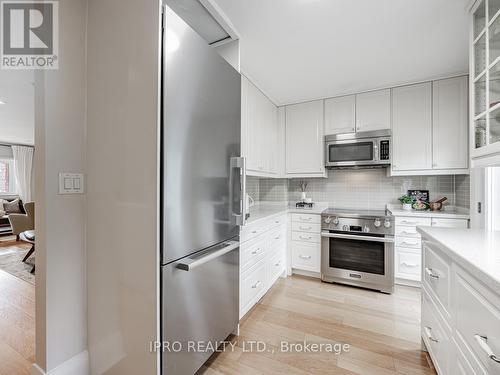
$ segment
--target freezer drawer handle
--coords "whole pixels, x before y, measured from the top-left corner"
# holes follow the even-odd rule
[[[474,337],[477,342],[482,350],[487,354],[490,359],[497,363],[500,363],[500,358],[494,354],[491,348],[488,344],[487,342],[487,338],[488,337],[477,334],[475,334]]]
[[[176,267],[179,269],[186,271],[189,271],[206,263],[221,256],[226,254],[231,251],[239,247],[239,241],[228,241],[222,244],[226,246],[216,249],[198,258],[189,258],[185,261],[179,262]]]

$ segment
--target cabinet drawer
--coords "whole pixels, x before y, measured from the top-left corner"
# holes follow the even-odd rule
[[[434,226],[438,227],[457,228],[461,228],[465,229],[468,228],[468,220],[460,219],[435,218],[432,218],[431,225]]]
[[[292,231],[304,232],[315,233],[320,233],[321,231],[321,225],[319,224],[312,223],[308,223],[292,222]]]
[[[424,243],[423,252],[424,250],[422,277],[424,285],[435,297],[440,308],[444,310],[446,318],[450,318],[450,302],[450,265],[448,261],[441,257],[426,243]]]
[[[240,316],[244,314],[252,307],[255,300],[259,298],[264,293],[266,285],[266,280],[267,270],[265,261],[261,261],[253,268],[247,272],[243,274],[241,281],[240,294],[241,292],[240,301]]]
[[[489,350],[498,358],[500,358],[500,299],[488,291],[464,271],[458,270],[456,276],[456,286],[455,297],[456,305],[454,310],[456,317],[456,326],[458,337],[462,339],[472,351],[475,357],[483,366],[488,374],[500,374],[500,363],[496,362],[488,356],[487,351]]]
[[[242,227],[240,235],[241,239],[241,243],[251,240],[264,233],[269,229],[265,226],[261,224],[250,224],[250,225]]]
[[[405,237],[397,236],[395,240],[395,246],[400,247],[419,249],[421,248],[421,239],[417,238]]]
[[[397,225],[395,228],[395,235],[398,236],[410,237],[417,238],[421,238],[421,234],[417,232],[416,227],[417,226],[407,226]]]
[[[245,271],[260,260],[264,258],[266,254],[266,238],[262,238],[241,244],[241,270]]]
[[[281,226],[286,225],[287,218],[286,215],[282,215],[282,216],[275,217],[269,220],[268,223],[268,228],[274,227],[277,226]]]
[[[280,227],[276,229],[271,231],[270,232],[268,239],[269,238],[270,249],[272,249],[277,246],[281,246],[286,240],[286,227]]]
[[[396,248],[396,277],[400,278],[413,280],[416,281],[420,281],[421,275],[421,256],[419,253],[406,251],[406,249],[402,248]]]
[[[295,241],[302,241],[306,242],[317,243],[319,244],[321,241],[321,235],[318,233],[297,232],[296,232],[292,232],[292,240]]]
[[[283,272],[285,268],[285,253],[283,248],[283,251],[280,251],[273,255],[270,261],[269,268],[270,266],[270,282],[273,283]]]
[[[438,312],[429,295],[423,290],[422,305],[422,312],[421,335],[430,354],[437,371],[439,375],[446,375],[450,373],[448,372],[450,351],[452,349],[450,339],[440,320]]]
[[[320,272],[320,244],[311,244],[302,242],[292,241],[291,245],[292,259],[292,268],[293,268],[315,272]]]
[[[395,222],[396,226],[400,225],[405,226],[431,226],[431,218],[417,217],[399,217],[399,216],[395,218]]]
[[[292,213],[291,216],[292,222],[304,223],[319,224],[321,223],[321,216],[317,214],[302,214]]]

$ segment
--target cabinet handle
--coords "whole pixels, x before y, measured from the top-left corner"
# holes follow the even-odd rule
[[[276,266],[280,266],[281,265],[281,261],[279,261],[279,262],[274,265]]]
[[[311,221],[312,219],[312,217],[307,217],[305,218],[303,217],[298,218],[302,221]]]
[[[305,259],[309,259],[312,257],[310,256],[299,255],[300,258]]]
[[[403,262],[401,263],[401,264],[408,267],[417,267],[420,265],[411,263]]]
[[[402,244],[400,245],[405,245],[416,246],[419,244],[417,243],[413,243],[404,241],[400,243]]]
[[[310,230],[313,228],[311,227],[304,227],[300,226],[299,229],[302,230]]]
[[[252,288],[254,288],[254,289],[259,287],[262,283],[261,281],[257,281],[253,286],[252,284]]]
[[[439,341],[439,340],[433,337],[431,333],[432,329],[431,328],[426,326],[425,328],[424,326],[424,329],[428,339],[431,341],[438,343]]]
[[[259,231],[255,230],[251,232],[253,233],[254,234],[255,234]]]
[[[253,251],[252,252],[253,255],[256,255],[261,253],[262,252],[260,248],[257,249]]]
[[[405,235],[415,235],[415,233],[409,232],[403,230],[403,231],[400,232],[400,234]]]
[[[309,240],[313,238],[310,236],[301,236],[303,235],[299,236],[299,238],[305,240]]]
[[[482,350],[487,354],[490,359],[497,363],[500,363],[500,358],[494,354],[487,342],[487,337],[475,333],[474,338]]]
[[[432,273],[432,269],[427,267],[426,266],[425,270],[428,276],[433,277],[431,278],[439,279],[439,276]]]
[[[436,163],[434,163],[432,164],[433,168],[439,167],[438,166],[438,164]]]
[[[410,221],[404,220],[400,222],[402,223],[411,225],[415,225],[419,223],[415,221]]]
[[[280,236],[278,236],[273,239],[278,240],[280,239]]]
[[[275,223],[278,224],[281,222],[278,220],[276,220]]]

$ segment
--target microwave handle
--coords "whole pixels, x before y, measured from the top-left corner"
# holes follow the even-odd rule
[[[373,161],[378,161],[379,157],[378,158],[379,154],[379,150],[378,143],[376,142],[374,142],[373,153]]]

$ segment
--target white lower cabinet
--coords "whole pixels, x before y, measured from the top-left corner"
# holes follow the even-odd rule
[[[490,288],[448,257],[446,253],[439,244],[423,239],[423,274],[421,333],[422,339],[427,349],[439,375],[500,375],[500,365],[498,361],[500,357],[500,296],[497,291]]]
[[[295,270],[319,273],[321,264],[320,260],[321,252],[321,216],[318,214],[291,214],[291,240],[290,244],[291,252],[291,267]]]
[[[280,276],[284,274],[286,267],[286,215],[285,215],[258,222],[254,224],[250,224],[242,228],[240,235],[241,240],[240,251],[240,318],[244,316],[264,295],[272,286]]]
[[[468,228],[468,220],[464,219],[446,218],[435,217],[397,216],[395,220],[395,271],[396,283],[407,284],[417,283],[421,281],[421,237],[415,228],[418,226],[428,226],[462,228]]]

